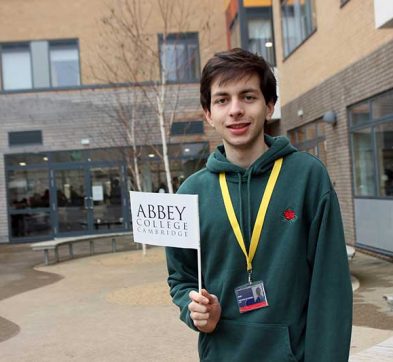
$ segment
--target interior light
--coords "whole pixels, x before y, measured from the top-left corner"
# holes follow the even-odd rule
[[[149,154],[148,155],[149,158],[154,158],[155,156],[155,154],[151,154],[153,153]]]
[[[45,161],[48,161],[48,157],[43,157],[44,162]]]
[[[190,152],[190,149],[189,148],[185,148],[184,151],[184,152],[188,153],[186,152]]]
[[[27,165],[26,162],[19,162],[19,165],[22,166],[26,166]]]
[[[273,46],[273,43],[270,41],[268,41],[264,44],[266,45],[264,46],[269,48]]]

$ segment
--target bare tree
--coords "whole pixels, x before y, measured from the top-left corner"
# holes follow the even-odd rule
[[[206,0],[199,2],[188,0],[114,0],[108,7],[108,14],[101,19],[101,32],[100,37],[103,41],[99,56],[99,67],[94,67],[93,74],[97,79],[106,83],[121,84],[130,88],[129,108],[120,104],[117,108],[117,116],[120,121],[129,125],[128,136],[128,143],[134,147],[132,173],[135,177],[137,188],[141,187],[137,154],[137,145],[142,136],[144,142],[154,148],[156,154],[163,162],[169,192],[173,192],[171,172],[168,151],[168,142],[171,127],[178,111],[180,92],[182,86],[178,81],[178,75],[188,71],[192,67],[199,67],[199,58],[198,49],[188,54],[185,63],[184,58],[177,64],[180,51],[177,41],[181,42],[181,36],[190,30],[191,23],[195,29],[200,31],[200,37],[210,36],[210,21],[208,9],[204,18],[196,23],[195,19],[196,7],[209,7],[210,1]],[[152,110],[155,124],[146,132],[147,127],[139,122],[138,107],[141,103],[148,107]],[[158,126],[160,138],[158,144],[153,137],[148,137],[149,132]],[[136,93],[133,88],[138,89],[138,99],[134,98]]]

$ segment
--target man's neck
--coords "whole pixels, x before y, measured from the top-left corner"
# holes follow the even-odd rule
[[[251,149],[243,149],[235,147],[228,145],[224,142],[224,146],[227,159],[232,163],[245,169],[246,169],[262,155],[266,151],[268,147],[263,141],[256,146]]]

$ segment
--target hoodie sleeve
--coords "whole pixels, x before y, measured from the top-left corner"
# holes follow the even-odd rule
[[[188,307],[189,302],[190,304],[189,292],[192,290],[198,290],[197,254],[196,250],[190,249],[173,248],[167,247],[166,251],[168,274],[168,284],[170,288],[170,292],[173,302],[180,308],[180,319],[188,325],[192,329],[197,330],[192,321]]]
[[[322,362],[348,362],[351,335],[352,317],[352,290],[341,215],[336,193],[331,190],[322,196],[310,229],[308,249],[308,258],[312,272],[307,317],[305,345],[305,362],[317,361]]]

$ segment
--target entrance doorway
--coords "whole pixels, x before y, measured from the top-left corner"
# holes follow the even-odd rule
[[[54,234],[61,236],[79,234],[104,233],[128,229],[129,221],[125,185],[124,167],[117,165],[96,165],[86,164],[78,167],[72,166],[65,168],[58,168],[53,171],[53,189],[52,193],[55,199],[54,206]]]

